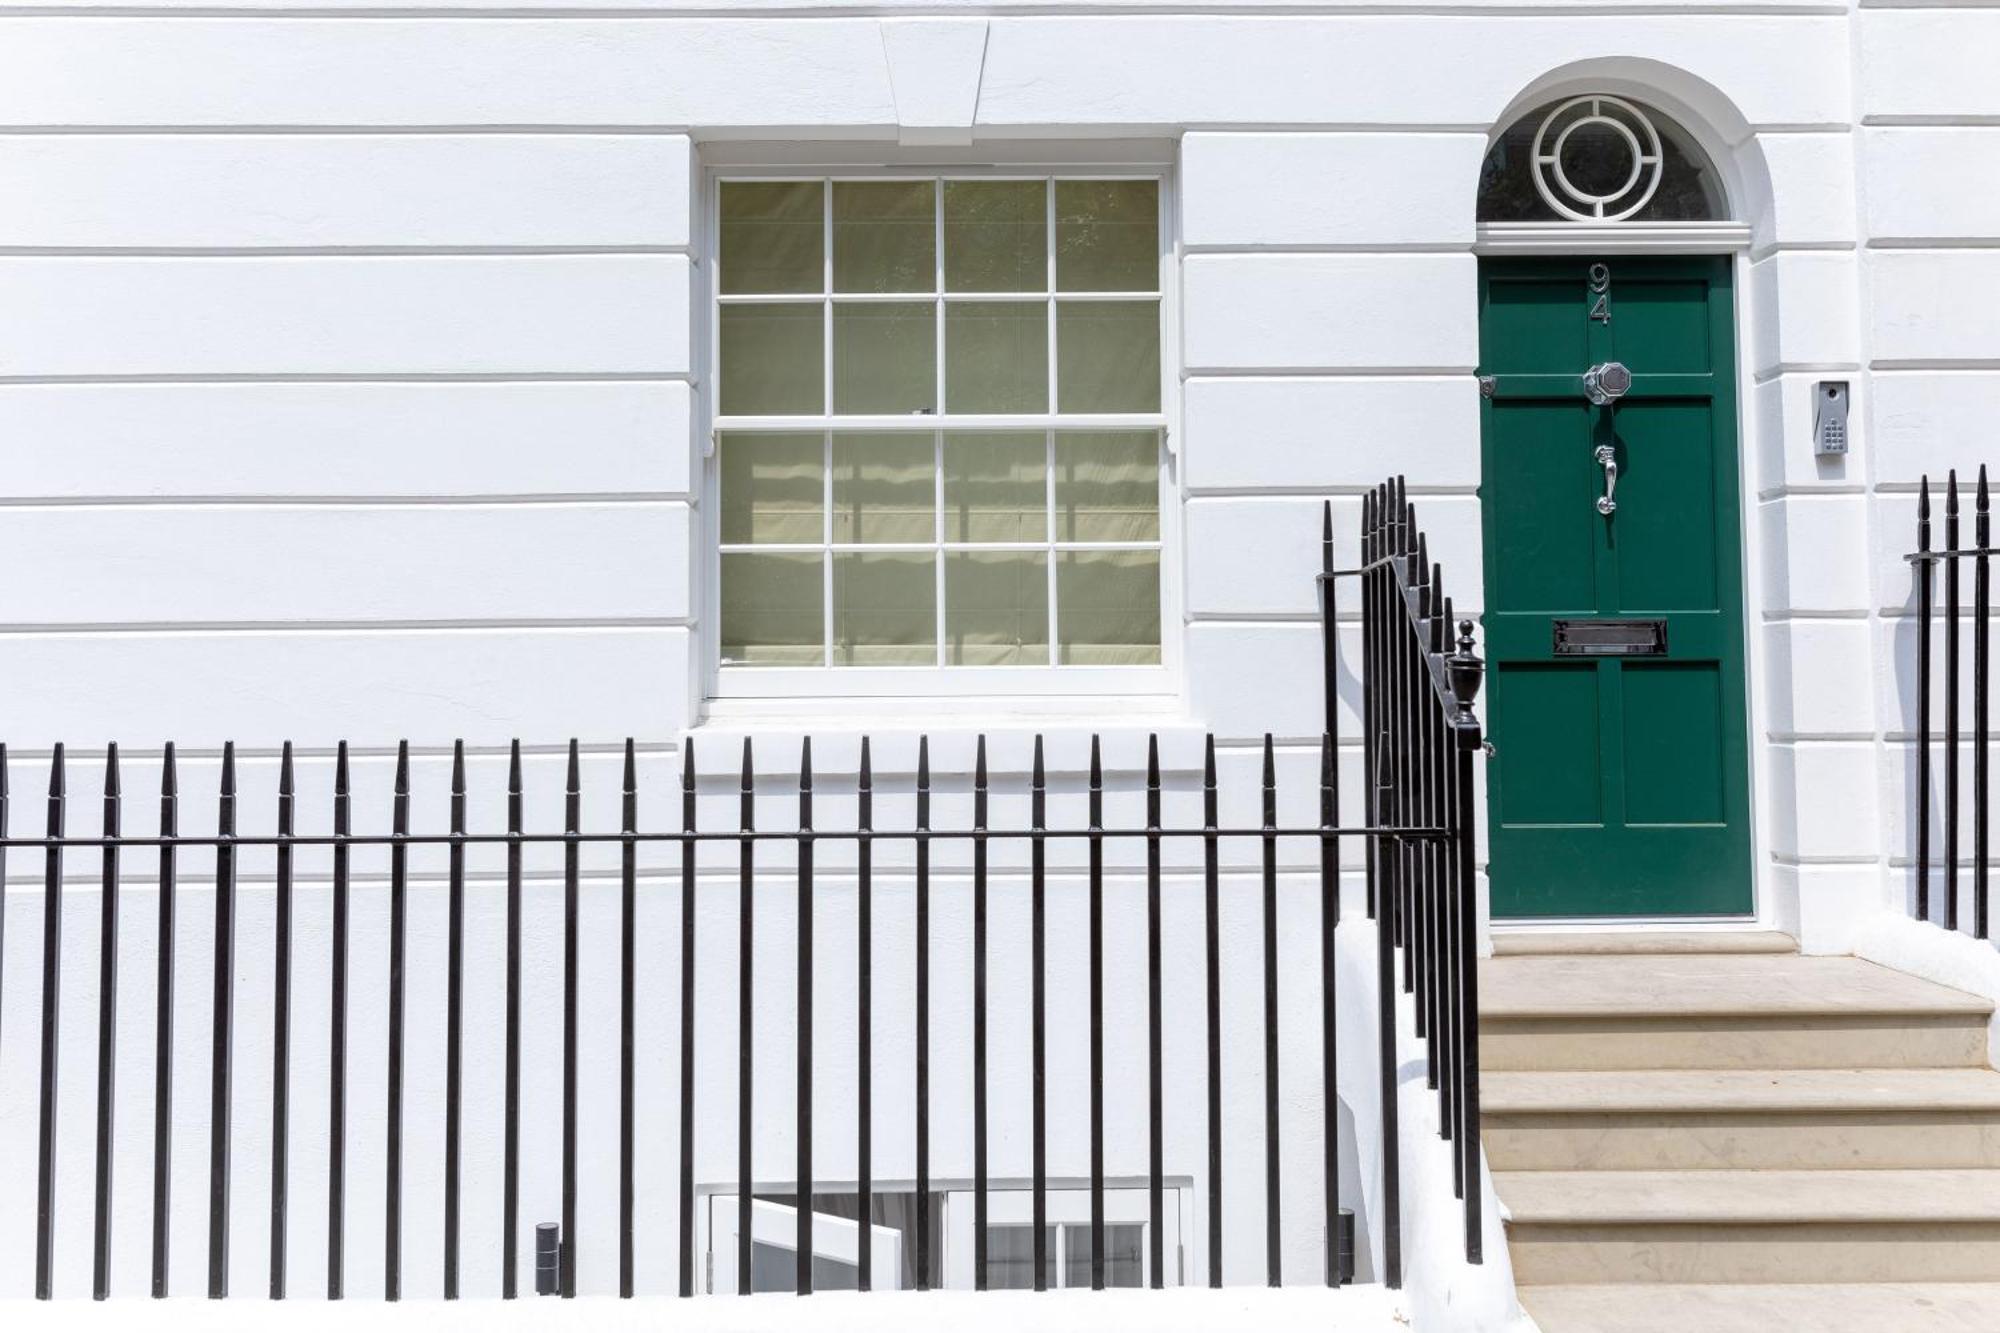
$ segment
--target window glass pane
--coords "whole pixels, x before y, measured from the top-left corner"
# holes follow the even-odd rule
[[[838,433],[833,438],[833,542],[842,543],[934,542],[936,530],[935,438],[929,433]]]
[[[1060,552],[1057,573],[1059,663],[1089,665],[1157,664],[1160,660],[1159,555],[1157,551]]]
[[[721,188],[720,265],[723,294],[758,293],[817,293],[824,290],[823,245],[823,185],[817,181],[793,182],[725,182]]]
[[[724,435],[719,443],[720,539],[724,544],[771,543],[821,543],[824,539],[823,437],[817,433],[761,434],[734,432]]]
[[[793,415],[821,413],[824,399],[823,310],[819,304],[724,305],[720,312],[720,411],[726,415]]]
[[[969,542],[1043,542],[1047,540],[1046,437],[1040,432],[1024,433],[958,432],[946,434],[944,445],[945,540]]]
[[[1047,412],[1048,342],[1047,307],[1045,301],[982,302],[949,302],[946,307],[946,399],[949,412],[960,414],[979,413]]]
[[[956,292],[1047,291],[1047,185],[1041,181],[946,181],[943,186],[946,290]]]
[[[1068,413],[1153,412],[1160,408],[1160,342],[1158,304],[1152,302],[1059,301],[1057,311],[1058,376],[1058,411]]]
[[[880,182],[835,182],[832,193],[833,285],[836,292],[931,292],[935,290],[935,184],[929,180]]]
[[[1158,290],[1160,257],[1157,183],[1152,181],[1109,181],[1069,180],[1055,182],[1057,289],[1061,291],[1153,292]]]
[[[1128,432],[1058,432],[1055,443],[1055,509],[1056,535],[1058,541],[1151,541],[1159,539],[1159,438],[1154,431]]]
[[[833,580],[834,618],[834,662],[838,665],[932,665],[936,663],[936,566],[931,552],[914,553],[841,553],[834,555]]]
[[[988,1225],[988,1290],[1031,1290],[1034,1284],[1034,1230],[1032,1225]],[[1057,1285],[1060,1275],[1057,1263],[1056,1227],[1048,1226],[1046,1245],[1049,1285]]]
[[[946,663],[953,665],[1048,665],[1047,555],[1040,551],[947,553],[945,575],[946,615]]]
[[[1143,1285],[1143,1226],[1139,1224],[1107,1224],[1105,1228],[1106,1245],[1105,1284],[1107,1288],[1137,1288]],[[1092,1233],[1089,1225],[1065,1225],[1065,1269],[1063,1285],[1067,1288],[1087,1288],[1091,1287]]]
[[[1477,219],[1483,222],[1576,221],[1549,205],[1544,188],[1587,220],[1597,217],[1638,222],[1715,220],[1729,217],[1726,195],[1718,175],[1704,153],[1682,127],[1654,108],[1607,98],[1598,103],[1593,121],[1592,98],[1572,99],[1549,125],[1542,144],[1552,151],[1567,125],[1578,124],[1554,162],[1536,162],[1535,143],[1545,124],[1565,103],[1546,103],[1515,122],[1496,140],[1483,162],[1478,184]],[[1641,118],[1658,134],[1661,150],[1656,184],[1649,164],[1634,162],[1630,142],[1607,122],[1624,125],[1643,146],[1651,143]]]
[[[835,303],[833,315],[834,412],[870,414],[928,414],[935,411],[936,376],[935,305],[930,302],[877,302],[869,303]]]
[[[822,555],[818,554],[731,553],[721,555],[721,650],[723,662],[762,665],[822,665],[824,660]]]

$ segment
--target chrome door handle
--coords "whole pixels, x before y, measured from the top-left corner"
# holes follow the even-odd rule
[[[1594,460],[1604,469],[1605,491],[1595,502],[1595,508],[1600,515],[1608,517],[1616,511],[1615,492],[1619,473],[1615,445],[1601,444],[1594,449]]]

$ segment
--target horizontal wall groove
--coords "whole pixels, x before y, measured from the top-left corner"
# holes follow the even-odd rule
[[[1188,486],[1183,493],[1187,500],[1230,499],[1252,500],[1311,499],[1362,499],[1379,489],[1379,483],[1342,483],[1317,485],[1227,486]],[[1472,497],[1477,495],[1477,484],[1458,485],[1422,485],[1412,482],[1405,489],[1412,498],[1437,497]]]
[[[1868,609],[1808,608],[1799,610],[1765,610],[1760,617],[1763,623],[1772,624],[1849,621],[1866,621],[1873,613]]]
[[[1872,251],[1894,252],[1963,251],[2000,250],[2000,238],[1992,237],[1873,237],[1868,240],[1867,248]]]
[[[1181,250],[1186,257],[1240,255],[1274,257],[1289,255],[1379,255],[1392,256],[1415,255],[1454,255],[1472,253],[1474,242],[1470,237],[1461,242],[1409,242],[1403,243],[1379,242],[1323,243],[1280,242],[1266,243],[1184,243]]]
[[[0,385],[94,385],[390,383],[693,383],[693,371],[613,372],[496,371],[492,372],[378,372],[145,373],[103,374],[0,375]]]
[[[0,18],[196,18],[429,20],[536,19],[600,19],[670,21],[741,21],[946,16],[963,16],[966,10],[942,3],[905,7],[881,2],[819,6],[800,4],[747,11],[722,5],[683,8],[503,6],[440,9],[405,6],[354,8],[259,6],[199,6],[177,7],[61,5],[10,7],[0,11]],[[1389,16],[1488,17],[1549,17],[1550,5],[1501,0],[1490,3],[1452,3],[1442,0],[1395,3],[1391,0],[1363,0],[1351,5],[1329,4],[1322,0],[1290,5],[1281,1],[1230,7],[1219,17],[1261,19],[1316,19]],[[1559,17],[1712,16],[1828,16],[1845,14],[1848,8],[1818,0],[1748,0],[1744,3],[1671,3],[1666,0],[1636,0],[1629,4],[1579,3],[1553,11]],[[1214,4],[1168,2],[1137,7],[1096,3],[1063,4],[1056,0],[1013,6],[1002,3],[982,7],[982,18],[1217,18]]]
[[[234,495],[22,496],[0,497],[0,509],[23,510],[43,509],[322,508],[388,509],[405,508],[549,508],[666,505],[693,506],[696,498],[688,492],[606,492],[600,493],[486,494],[475,493],[408,495],[380,494],[326,495],[243,494]]]
[[[1854,373],[1864,368],[1857,362],[1843,361],[1824,362],[1783,362],[1770,366],[1756,369],[1753,373],[1753,383],[1760,386],[1776,381],[1787,375],[1826,373]]]
[[[1254,378],[1277,380],[1321,378],[1406,379],[1413,378],[1455,378],[1474,374],[1475,368],[1470,365],[1448,366],[1367,366],[1233,367],[1204,365],[1184,368],[1183,379],[1221,379]]]
[[[400,752],[397,744],[349,744],[347,752],[351,760],[395,760]],[[185,745],[175,742],[176,764],[221,760],[222,746]],[[238,744],[232,750],[239,762],[278,761],[284,753],[280,747]],[[579,740],[577,746],[580,757],[621,758],[624,752],[623,742],[590,742]],[[121,762],[156,762],[163,758],[164,748],[119,743]],[[519,746],[523,757],[565,758],[569,749],[567,742],[524,743]],[[456,751],[453,746],[412,743],[407,748],[412,760],[450,760]],[[53,756],[51,747],[8,747],[9,764],[46,762]],[[466,743],[463,752],[468,759],[507,759],[511,753],[510,745]],[[679,741],[645,741],[634,739],[635,752],[640,756],[678,756]],[[335,746],[294,745],[292,750],[295,760],[333,760],[338,752]],[[65,744],[65,760],[70,764],[101,762],[106,751]],[[183,791],[183,797],[192,799],[191,792]]]
[[[2000,126],[2000,114],[1948,114],[1884,114],[1864,115],[1859,123],[1865,128],[1959,128]]]
[[[692,256],[692,248],[686,245],[327,245],[303,246],[25,246],[0,246],[0,258],[238,258],[329,257],[334,258],[367,257],[655,256]]]
[[[1757,498],[1760,503],[1793,498],[1813,498],[1867,494],[1870,490],[1864,482],[1813,484],[1789,483],[1757,491]]]
[[[34,124],[0,125],[0,137],[123,136],[253,137],[262,136],[347,137],[398,136],[577,136],[686,137],[693,127],[681,124],[527,122],[392,124],[328,123],[156,124]]]
[[[2000,370],[2000,357],[1977,358],[1895,358],[1871,360],[1867,368],[1872,371],[1983,371]]]
[[[0,636],[68,637],[72,636],[274,634],[453,632],[505,630],[557,631],[688,628],[697,622],[691,617],[600,617],[592,618],[523,618],[255,621],[217,621],[183,620],[152,622],[0,622]]]

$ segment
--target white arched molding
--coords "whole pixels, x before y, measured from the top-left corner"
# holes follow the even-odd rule
[[[1714,168],[1724,195],[1726,220],[1698,222],[1654,222],[1574,220],[1516,223],[1481,223],[1478,228],[1478,249],[1495,253],[1574,253],[1585,248],[1600,253],[1705,253],[1749,249],[1769,235],[1774,225],[1770,176],[1756,133],[1732,100],[1711,83],[1674,66],[1639,57],[1603,57],[1573,63],[1548,71],[1521,89],[1489,122],[1489,147],[1520,120],[1542,106],[1595,95],[1647,107],[1670,119],[1698,146]]]

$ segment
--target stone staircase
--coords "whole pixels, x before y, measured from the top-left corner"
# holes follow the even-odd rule
[[[1802,957],[1782,934],[1501,935],[1481,974],[1483,1135],[1496,1189],[1509,1214],[1508,1243],[1522,1302],[1547,1333],[1802,1331],[2000,1330],[2000,1073],[1987,1066],[1988,1001],[1848,957]]]

